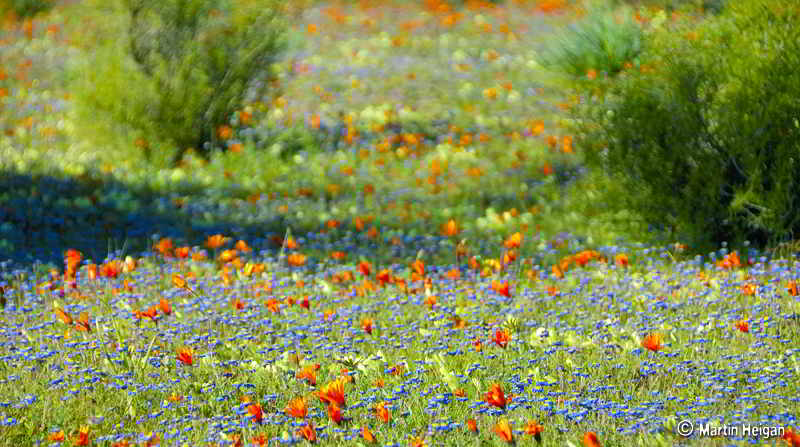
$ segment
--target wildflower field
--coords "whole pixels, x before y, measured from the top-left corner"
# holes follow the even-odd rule
[[[48,6],[26,18],[5,9],[0,36],[0,445],[194,446],[221,445],[475,446],[508,444],[554,446],[800,445],[800,306],[796,242],[759,244],[735,237],[710,249],[617,203],[628,192],[618,179],[588,167],[585,121],[575,112],[617,79],[661,70],[645,58],[659,32],[701,42],[718,13],[704,2],[621,2],[536,0],[446,2],[442,0],[287,2],[284,50],[258,81],[267,92],[248,96],[202,146],[180,149],[116,117],[139,110],[114,97],[113,86],[127,86],[124,35],[134,28],[119,1],[66,0],[10,3]],[[750,214],[759,212],[752,187],[732,202]],[[595,35],[608,36],[595,57],[582,57]],[[778,131],[789,141],[797,135],[789,124]],[[570,31],[584,37],[580,44],[568,45]],[[255,0],[220,2],[259,6]]]

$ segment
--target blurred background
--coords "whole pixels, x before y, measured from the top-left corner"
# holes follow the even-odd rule
[[[389,258],[406,255],[389,240],[431,236],[433,255],[454,243],[443,228],[452,220],[477,252],[490,250],[513,231],[527,231],[539,260],[558,259],[567,239],[588,247],[629,242],[681,242],[697,253],[724,245],[794,251],[794,232],[800,230],[797,168],[800,107],[798,4],[787,0],[653,0],[363,1],[193,0],[4,0],[0,5],[0,254],[5,266],[62,261],[66,248],[77,248],[94,259],[150,249],[163,236],[191,244],[218,232],[248,241],[259,250],[277,250],[287,229],[316,241],[321,254],[335,238]]]

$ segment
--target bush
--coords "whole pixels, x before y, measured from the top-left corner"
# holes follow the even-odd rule
[[[624,7],[615,11],[609,10],[598,10],[590,12],[586,17],[571,25],[553,41],[548,42],[539,59],[544,67],[554,71],[578,77],[586,76],[590,69],[600,73],[614,74],[622,70],[626,63],[630,63],[635,60],[641,51],[641,29],[633,20],[633,13],[630,8]]]
[[[269,70],[283,46],[285,24],[280,14],[281,0],[124,0],[124,11],[127,15],[127,44],[122,48],[115,46],[101,51],[89,73],[95,87],[83,97],[88,108],[109,113],[114,120],[125,124],[146,140],[167,141],[178,147],[174,162],[178,161],[189,147],[207,155],[211,147],[217,146],[221,130],[248,97],[257,98],[262,96],[268,83]]]
[[[54,0],[4,0],[0,6],[0,12],[11,11],[16,17],[24,19],[29,18],[49,10],[54,6]]]
[[[580,139],[589,165],[609,173],[629,191],[621,203],[637,211],[650,223],[678,230],[692,242],[706,247],[745,240],[766,245],[800,235],[800,121],[800,26],[800,6],[791,0],[755,0],[729,3],[723,14],[694,28],[663,29],[652,35],[651,52],[640,71],[628,73],[605,85],[606,90],[590,99],[579,113]]]

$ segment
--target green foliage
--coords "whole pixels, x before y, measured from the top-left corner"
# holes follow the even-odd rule
[[[585,17],[569,27],[559,36],[552,41],[547,42],[547,47],[540,56],[540,63],[545,67],[554,71],[578,77],[587,75],[588,70],[613,74],[622,70],[626,62],[630,63],[636,59],[642,49],[641,28],[632,20],[633,14],[630,8],[625,7],[615,10],[603,9],[592,11]]]
[[[628,192],[624,204],[641,213],[652,224],[677,229],[698,245],[716,245],[724,241],[748,240],[761,244],[776,242],[800,233],[800,181],[796,174],[800,165],[800,27],[800,5],[786,0],[761,0],[730,4],[722,15],[695,28],[675,27],[654,32],[649,47],[653,49],[639,73],[627,73],[606,85],[607,90],[591,98],[578,114],[582,117],[582,138],[589,164],[612,175]]]
[[[0,12],[7,11],[12,11],[16,17],[23,18],[28,18],[50,10],[54,5],[54,0],[4,0],[0,5]]]
[[[127,42],[123,45],[112,45],[99,51],[91,75],[95,88],[82,97],[90,108],[106,112],[117,122],[122,123],[147,140],[166,141],[177,146],[176,162],[189,147],[205,154],[217,144],[219,127],[226,124],[247,98],[261,98],[268,84],[269,70],[283,46],[285,24],[280,14],[280,0],[257,2],[246,0],[213,1],[209,0],[125,0],[124,9],[127,14]]]

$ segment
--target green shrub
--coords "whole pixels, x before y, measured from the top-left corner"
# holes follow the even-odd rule
[[[586,17],[571,25],[552,41],[547,42],[547,46],[540,54],[539,61],[544,67],[557,72],[577,77],[586,76],[590,69],[600,73],[614,74],[622,70],[626,63],[634,61],[641,51],[641,29],[633,20],[633,13],[630,8],[624,7],[616,10],[600,10],[590,11]]]
[[[228,124],[233,114],[249,96],[255,100],[263,95],[268,84],[269,70],[284,44],[285,22],[281,16],[282,0],[123,0],[122,9],[127,18],[124,27],[127,33],[125,44],[112,44],[99,51],[93,66],[84,70],[92,85],[81,90],[85,109],[107,113],[114,121],[123,124],[145,140],[167,142],[178,147],[173,161],[178,161],[189,147],[207,155],[210,148],[219,146],[219,128]]]
[[[17,18],[28,18],[47,11],[51,9],[54,5],[54,0],[3,0],[0,4],[0,12],[11,11]]]
[[[649,223],[675,229],[692,242],[706,247],[719,245],[723,241],[739,242],[746,240],[764,245],[800,235],[800,114],[800,26],[800,4],[789,0],[757,0],[730,3],[721,15],[696,27],[662,29],[652,35],[651,51],[640,70],[623,75],[605,85],[606,90],[589,98],[579,112],[580,138],[589,166],[601,169],[613,176],[629,192],[620,203],[639,212]]]

